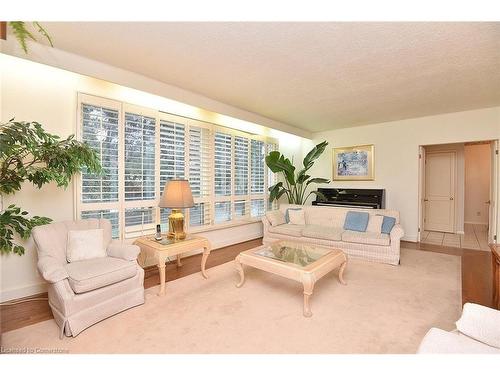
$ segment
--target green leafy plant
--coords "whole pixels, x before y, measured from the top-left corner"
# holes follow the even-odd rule
[[[67,187],[73,175],[85,167],[89,173],[101,173],[102,170],[98,154],[87,144],[75,140],[73,135],[61,140],[60,137],[46,132],[38,122],[17,122],[12,119],[8,122],[0,125],[0,194],[3,203],[3,195],[12,194],[20,190],[23,182],[29,181],[39,188],[50,182],[54,182],[60,187]],[[20,238],[25,239],[29,238],[32,228],[38,225],[49,223],[52,219],[36,216],[28,218],[28,213],[15,205],[11,205],[0,212],[0,253],[7,253],[12,252],[22,255],[25,249],[14,241],[14,233],[18,234]]]
[[[311,191],[306,195],[308,186],[313,183],[320,184],[329,183],[330,180],[323,178],[314,178],[307,174],[310,168],[314,165],[314,161],[323,153],[329,142],[324,141],[314,146],[311,150],[305,157],[303,161],[303,168],[297,173],[295,173],[295,167],[292,162],[278,151],[272,151],[266,158],[266,163],[273,173],[281,173],[284,179],[269,188],[270,195],[269,200],[271,202],[280,198],[285,194],[290,204],[303,204],[311,194],[316,194],[321,200],[326,198],[319,192],[315,191]]]
[[[7,23],[11,28],[14,35],[18,41],[22,48],[25,53],[28,53],[27,40],[30,39],[36,41],[35,37],[28,27],[29,23],[21,21],[11,21]],[[51,37],[47,32],[40,24],[40,23],[35,21],[31,23],[34,29],[45,38],[48,40],[49,44],[53,47],[53,43]]]

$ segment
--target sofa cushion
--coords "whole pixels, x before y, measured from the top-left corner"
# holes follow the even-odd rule
[[[266,217],[270,223],[272,227],[279,225],[285,224],[286,220],[284,214],[279,210],[272,210],[274,211],[269,211],[266,213]]]
[[[306,225],[302,232],[302,236],[311,238],[315,238],[328,240],[335,241],[341,241],[341,237],[344,230],[341,228],[336,228],[328,227],[317,225]]]
[[[383,233],[389,234],[396,223],[396,219],[393,217],[387,216],[383,216],[383,221],[381,231]]]
[[[290,216],[289,211],[302,211],[303,209],[299,207],[294,207],[296,208],[287,208],[285,212],[285,219],[286,223],[290,223]]]
[[[270,227],[269,230],[270,233],[273,233],[285,235],[296,237],[301,237],[302,233],[302,230],[306,227],[303,225],[285,224],[274,227]]]
[[[346,216],[345,221],[343,228],[346,230],[356,231],[361,232],[365,232],[368,224],[369,218],[369,214],[366,212],[353,211],[349,211]]]
[[[366,227],[366,232],[379,233],[381,233],[382,226],[384,217],[379,215],[370,215],[367,228]]]
[[[347,230],[342,233],[342,241],[347,242],[373,245],[388,246],[390,245],[390,239],[389,235],[383,233],[361,232]]]
[[[305,225],[305,214],[304,210],[290,210],[288,211],[289,217],[289,224],[298,225]]]
[[[69,276],[68,280],[71,287],[75,293],[83,293],[87,292],[134,277],[137,272],[137,263],[134,261],[127,261],[122,259],[110,257],[103,257],[73,262],[69,263],[64,266]]]

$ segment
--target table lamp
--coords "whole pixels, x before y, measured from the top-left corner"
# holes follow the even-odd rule
[[[181,240],[186,238],[186,234],[184,231],[184,216],[181,209],[193,207],[194,205],[192,194],[188,180],[182,179],[173,179],[166,182],[161,199],[159,203],[159,207],[164,208],[171,208],[172,210],[168,218],[169,222],[169,229],[167,237],[171,239]]]

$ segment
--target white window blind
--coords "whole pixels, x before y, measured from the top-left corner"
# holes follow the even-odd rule
[[[213,146],[213,142],[210,130],[206,128],[195,126],[190,126],[189,133],[189,180],[192,191],[193,197],[197,198],[208,197],[211,195],[211,183],[213,179],[212,168],[211,150]]]
[[[251,139],[251,194],[265,194],[265,145],[263,141]]]
[[[196,203],[194,207],[189,209],[189,221],[190,227],[198,227],[205,226],[210,224],[210,204],[205,202],[200,203]]]
[[[222,202],[215,202],[214,206],[215,208],[215,223],[221,223],[231,221],[231,202],[229,201],[224,201]]]
[[[214,151],[215,187],[215,196],[230,196],[232,191],[232,135],[220,132],[215,132]]]
[[[267,183],[267,187],[269,188],[278,182],[276,173],[273,173],[266,165],[267,176],[268,180]],[[266,191],[266,195],[267,209],[270,210],[274,210],[278,208],[278,203],[276,202],[277,201],[269,202],[269,191]],[[266,155],[273,151],[277,151],[278,149],[277,144],[271,143],[267,143],[266,146],[267,148]]]
[[[83,170],[81,183],[82,181],[81,201],[85,203],[110,202],[118,201],[119,196],[118,163],[118,153],[119,141],[118,132],[119,114],[117,110],[110,109],[99,106],[87,104],[82,104],[81,108],[82,120],[81,139],[88,144],[97,152],[103,169],[103,173],[98,175],[90,174]]]
[[[136,208],[129,208],[125,209],[125,238],[131,238],[136,237],[142,235],[150,234],[154,233],[156,224],[156,208],[152,207],[140,207]]]
[[[234,195],[248,195],[249,169],[249,139],[239,136],[234,136],[234,169],[235,173],[234,188]]]
[[[125,113],[125,143],[124,147],[125,157],[125,171],[124,175],[125,185],[125,201],[142,200],[149,200],[155,198],[155,132],[156,120],[150,117],[129,113]]]
[[[160,119],[160,194],[162,193],[166,182],[171,179],[185,178],[185,166],[186,160],[185,151],[185,124],[178,122]]]
[[[259,217],[264,215],[265,213],[265,199],[252,199],[251,204],[251,216],[254,217]]]
[[[236,200],[234,203],[234,217],[235,219],[247,217],[249,213],[248,211],[249,201],[247,200]]]

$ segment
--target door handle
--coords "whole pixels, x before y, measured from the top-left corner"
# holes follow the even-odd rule
[[[452,197],[450,197],[450,200],[454,200],[454,198]]]
[[[428,200],[429,199],[424,199],[424,202],[427,202]]]
[[[486,204],[491,204],[491,201],[489,200],[484,203]]]

